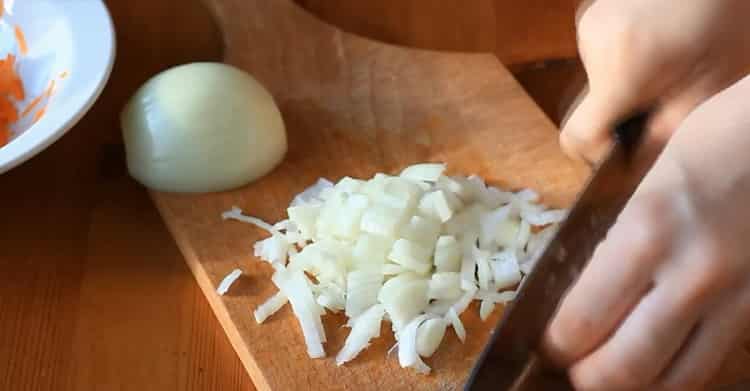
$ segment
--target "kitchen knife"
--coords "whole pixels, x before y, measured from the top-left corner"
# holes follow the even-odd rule
[[[577,278],[592,255],[596,246],[604,237],[636,189],[646,171],[642,164],[638,164],[633,158],[635,150],[644,134],[648,113],[633,116],[615,128],[615,141],[608,154],[601,162],[554,237],[543,250],[532,271],[523,281],[516,299],[507,309],[475,366],[465,387],[466,391],[542,390],[549,391],[573,389],[566,376],[547,368],[537,350],[546,327],[556,311],[562,296]]]

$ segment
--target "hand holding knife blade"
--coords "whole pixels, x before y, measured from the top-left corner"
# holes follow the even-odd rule
[[[641,113],[630,118],[615,128],[616,137],[610,152],[601,162],[556,234],[540,255],[533,270],[523,281],[516,299],[507,309],[475,366],[465,387],[465,391],[504,390],[573,390],[567,376],[545,368],[543,357],[539,355],[538,348],[547,326],[553,317],[564,294],[575,281],[591,257],[597,245],[604,237],[638,186],[646,172],[643,166],[634,162],[635,151],[645,132],[648,113]]]

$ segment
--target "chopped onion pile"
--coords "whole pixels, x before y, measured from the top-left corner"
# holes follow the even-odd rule
[[[398,176],[378,174],[368,181],[346,177],[334,184],[324,179],[295,197],[287,211],[289,218],[273,225],[245,215],[237,208],[224,213],[223,218],[248,222],[268,231],[272,236],[255,244],[255,255],[275,266],[273,281],[280,290],[255,310],[255,320],[261,323],[288,302],[300,323],[310,358],[323,357],[326,338],[321,319],[326,311],[346,313],[351,331],[343,347],[336,357],[336,364],[341,365],[353,359],[380,335],[382,320],[389,321],[397,339],[399,364],[425,374],[431,370],[420,357],[429,357],[438,349],[448,327],[452,327],[460,340],[464,342],[467,333],[459,317],[474,300],[481,300],[479,311],[482,320],[486,320],[498,304],[504,304],[514,299],[515,290],[532,267],[535,258],[554,233],[558,223],[566,217],[565,210],[548,210],[536,203],[540,197],[530,189],[514,193],[489,187],[478,177],[449,177],[444,174],[445,164],[426,163],[408,167]]]

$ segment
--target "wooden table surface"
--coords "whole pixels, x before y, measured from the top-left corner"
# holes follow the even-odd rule
[[[197,60],[216,60],[221,58],[221,38],[210,17],[198,0],[109,0],[118,35],[118,58],[110,83],[94,108],[66,137],[32,160],[0,178],[0,390],[250,390],[254,388],[144,190],[126,177],[117,118],[123,103],[147,77],[172,65]],[[496,29],[492,38],[468,29],[470,19],[482,14],[501,26],[505,17],[516,20],[517,14],[497,11],[518,3],[513,0],[495,0],[476,3],[494,7],[493,14],[478,13],[475,8],[457,16],[452,8],[432,9],[432,15],[456,15],[464,30],[450,30],[451,44],[486,50],[489,38],[499,57],[510,62],[569,54],[571,37],[536,29],[538,35],[525,35],[525,46],[503,41],[504,29]],[[433,46],[417,11],[406,17],[394,10],[404,2],[386,1],[377,6],[330,8],[331,0],[300,1],[329,20],[346,20],[346,12],[355,20],[377,20],[374,36],[382,33],[400,43]],[[719,381],[724,384],[746,378],[750,346],[744,347],[726,364]],[[542,101],[555,102],[557,79],[547,83],[535,76],[527,84],[540,87]],[[541,20],[534,19],[535,12],[521,9],[520,14],[545,26],[552,15],[544,12]],[[550,36],[563,37],[563,42],[534,45]],[[569,6],[557,15],[563,21],[572,10]],[[214,31],[210,34],[190,35],[190,31]],[[570,74],[554,71],[549,78]],[[434,26],[441,31],[450,27]]]

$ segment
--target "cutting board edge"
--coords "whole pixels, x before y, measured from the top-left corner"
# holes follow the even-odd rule
[[[178,247],[187,265],[225,333],[230,343],[252,381],[258,391],[273,391],[262,371],[245,344],[236,325],[231,319],[226,307],[217,293],[206,272],[188,244],[184,243],[174,224],[174,220],[169,215],[168,208],[161,204],[160,199],[155,196],[159,193],[149,189],[149,195],[171,236]]]

